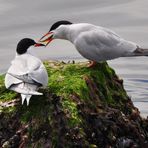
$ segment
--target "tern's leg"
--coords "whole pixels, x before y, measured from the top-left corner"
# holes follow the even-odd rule
[[[96,66],[97,62],[93,61],[90,61],[89,65],[86,67],[91,68],[92,68]]]
[[[27,95],[26,99],[27,103],[27,107],[29,104],[29,102],[32,95]]]
[[[22,94],[21,93],[22,102],[22,106],[26,98],[26,95]]]

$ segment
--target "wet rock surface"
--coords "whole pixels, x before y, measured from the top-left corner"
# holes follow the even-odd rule
[[[123,83],[109,67],[105,62],[98,65],[95,70],[85,68],[81,71],[85,64],[71,64],[47,62],[46,66],[50,74],[49,77],[49,81],[53,81],[53,83],[49,84],[49,88],[39,90],[45,94],[42,96],[33,96],[29,106],[21,106],[21,100],[11,106],[9,100],[9,106],[2,107],[0,114],[0,147],[7,148],[26,148],[30,147],[37,148],[53,148],[51,147],[60,148],[99,148],[148,148],[148,119],[143,119],[140,114],[137,108],[135,108],[131,100],[127,95],[123,87]],[[70,82],[71,86],[67,87],[68,88],[61,88],[61,83],[65,85]],[[81,84],[77,78],[77,77],[81,79],[85,84],[79,87]],[[67,64],[71,68],[71,66],[76,66],[69,69],[64,69]],[[58,71],[61,76],[52,77],[52,75],[57,74]],[[78,73],[73,76],[72,70]],[[77,79],[71,81],[71,77]],[[69,70],[70,75],[65,73]],[[73,82],[79,83],[76,86]],[[7,100],[3,103],[7,104]],[[17,101],[20,96],[17,96]],[[63,69],[63,76],[61,73]],[[58,86],[59,90],[56,90]]]

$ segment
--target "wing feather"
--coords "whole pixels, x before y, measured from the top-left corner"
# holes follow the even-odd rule
[[[128,53],[132,52],[137,48],[137,44],[134,43],[129,41],[125,40],[112,31],[108,29],[101,27],[94,27],[93,29],[86,31],[81,32],[78,36],[74,42],[75,45],[79,52],[86,58],[97,61],[106,60],[112,59],[128,55]]]
[[[9,68],[5,78],[5,84],[7,88],[14,84],[17,84],[21,82],[30,83],[34,84],[38,83],[42,85],[46,86],[48,82],[48,77],[47,72],[44,66],[41,61],[37,58],[29,54],[23,54],[25,55],[17,56],[12,62],[10,68]]]

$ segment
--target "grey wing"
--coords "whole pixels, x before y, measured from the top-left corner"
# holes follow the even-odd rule
[[[17,58],[13,61],[11,66],[8,70],[9,78],[11,74],[11,78],[14,77],[13,80],[16,79],[14,80],[18,79],[18,81],[23,81],[23,82],[35,84],[38,83],[42,85],[47,85],[48,79],[47,71],[46,70],[44,66],[41,61],[37,58],[33,56],[29,55],[28,54],[26,58],[25,56],[27,55],[25,55],[23,60],[22,56],[21,58]]]
[[[37,57],[33,57],[29,60],[28,61],[28,76],[34,81],[44,86],[46,86],[48,82],[48,75],[46,70],[43,64],[40,59],[36,58]],[[30,64],[31,63],[33,64]]]
[[[38,86],[33,84],[27,83],[21,82],[23,83],[16,84],[11,86],[9,89],[22,94],[27,95],[41,95],[43,94],[37,91],[38,87]]]
[[[19,75],[11,73],[6,73],[10,76],[12,76],[12,77],[27,83],[34,84],[36,83],[29,74],[29,73],[23,75]]]
[[[97,35],[96,40],[98,37],[98,40],[99,38],[102,44],[107,46],[106,48],[112,49],[110,48],[111,46],[113,50],[114,49],[118,54],[118,51],[122,53],[123,51],[123,53],[131,51],[133,52],[137,47],[137,44],[135,43],[124,39],[111,30],[106,28],[103,28],[103,26],[100,30],[99,29],[100,33],[97,33],[98,31],[97,29],[96,33],[97,34],[96,37]]]
[[[19,79],[14,77],[14,76],[7,74],[5,76],[5,87],[9,89],[12,85],[18,84],[23,82],[23,81]]]
[[[114,59],[115,58],[127,56],[134,51],[137,47],[137,46],[135,43],[128,41],[125,40],[113,32],[109,30],[102,28],[96,28],[94,29],[80,33],[79,35],[74,42],[75,45],[80,54],[84,57],[90,60],[99,61]]]
[[[47,86],[48,80],[48,75],[46,70],[43,64],[41,64],[40,67],[39,67],[36,69],[30,72],[29,75],[32,79],[33,80],[38,83],[44,86]]]
[[[39,84],[45,86],[47,85],[48,81],[48,75],[46,70],[43,64],[39,62],[40,63],[36,64],[36,68],[35,65],[33,68],[32,66],[30,70],[29,67],[27,72],[25,73],[27,74],[19,75],[8,72],[8,74],[17,79],[26,83],[35,84]]]
[[[125,40],[112,31],[105,28],[98,28],[87,32],[83,32],[79,37],[79,42],[82,43],[83,41],[85,45],[85,42],[87,46],[85,47],[84,45],[82,48],[84,47],[86,50],[88,45],[91,48],[89,49],[94,49],[96,51],[96,55],[99,51],[99,55],[102,52],[108,54],[116,53],[117,55],[121,56],[125,54],[127,52],[132,52],[137,48],[137,44],[134,43],[129,41]]]
[[[119,43],[121,42],[121,38],[115,34],[112,34],[114,33],[108,31],[108,32],[100,28],[96,28],[94,29],[80,33],[78,37],[77,37],[75,41],[75,45],[81,46],[82,49],[84,47],[86,49],[88,48],[86,47],[99,48],[101,50],[106,49],[106,48],[115,46]]]
[[[41,95],[43,94],[36,91],[38,87],[37,85],[33,84],[27,83],[11,75],[7,74],[6,73],[5,80],[5,84],[6,88],[22,94],[29,95]]]

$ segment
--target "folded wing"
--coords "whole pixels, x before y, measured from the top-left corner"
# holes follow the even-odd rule
[[[47,72],[44,66],[41,61],[37,58],[31,55],[27,54],[19,56],[18,56],[13,60],[11,65],[5,77],[5,84],[6,88],[13,90],[19,93],[25,94],[36,95],[40,95],[42,94],[36,91],[39,86],[46,86],[48,82],[48,77]]]

